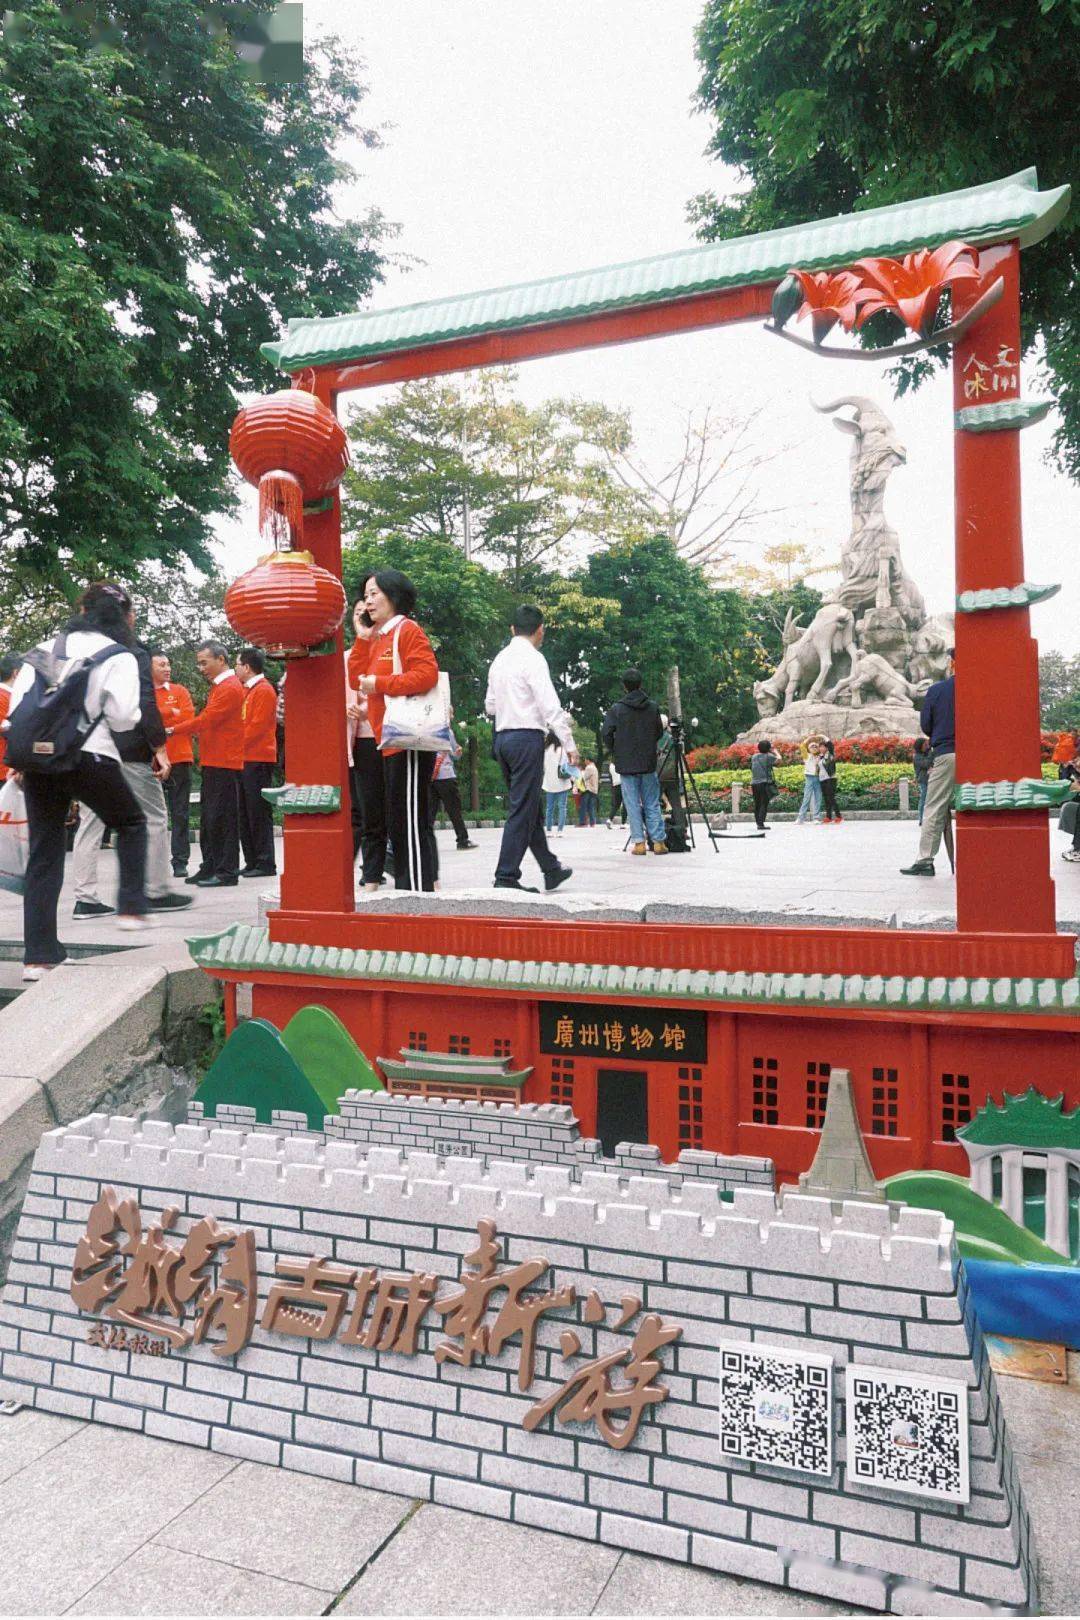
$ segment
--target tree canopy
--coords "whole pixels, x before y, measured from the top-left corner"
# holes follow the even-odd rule
[[[93,8],[24,0],[17,29],[6,28],[0,45],[0,540],[6,573],[32,592],[46,582],[69,592],[94,573],[132,574],[144,559],[207,561],[210,515],[230,508],[228,431],[240,391],[264,388],[271,377],[257,350],[291,316],[331,314],[360,303],[380,277],[389,227],[376,210],[342,223],[331,213],[336,188],[352,174],[338,154],[347,138],[378,144],[359,116],[366,91],[360,62],[334,40],[309,47],[298,81],[264,86],[250,80],[227,39],[214,36],[191,0],[112,0],[106,33],[91,28]]]
[[[704,239],[725,238],[990,181],[1034,163],[1045,186],[1074,180],[1080,132],[1076,86],[1080,70],[1080,7],[1075,0],[997,0],[992,6],[969,0],[809,0],[707,0],[697,34],[700,106],[717,120],[710,150],[750,183],[723,202],[710,192],[691,201],[690,214]],[[1024,256],[1022,319],[1025,347],[1042,338],[1049,381],[1062,413],[1054,447],[1061,466],[1080,477],[1080,318],[1075,295],[1080,216],[1075,210],[1049,238]],[[898,372],[900,391],[922,379],[935,363],[923,357]]]

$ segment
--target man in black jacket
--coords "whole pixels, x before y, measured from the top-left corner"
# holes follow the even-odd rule
[[[657,748],[663,729],[659,708],[642,690],[642,675],[635,667],[623,672],[624,695],[612,706],[604,720],[602,734],[604,745],[613,755],[615,766],[622,779],[622,792],[633,839],[632,854],[644,856],[647,852],[647,838],[654,852],[659,855],[668,853],[665,827],[660,805],[660,787],[657,772]]]
[[[162,784],[169,774],[165,732],[156,701],[149,650],[137,641],[132,647],[139,669],[141,716],[135,730],[115,735],[123,776],[145,816],[147,834],[145,888],[149,912],[176,910],[189,906],[193,897],[177,894],[170,885],[171,860],[167,810]],[[97,893],[98,858],[105,829],[103,821],[85,806],[81,806],[79,827],[74,841],[73,870],[75,889],[74,919],[93,919],[113,914],[115,908],[102,902]]]
[[[930,740],[933,762],[929,776],[921,830],[918,859],[909,867],[900,870],[904,875],[931,876],[935,874],[934,859],[941,841],[951,808],[955,786],[955,651],[950,648],[947,678],[930,686],[923,701],[920,720],[922,730]]]

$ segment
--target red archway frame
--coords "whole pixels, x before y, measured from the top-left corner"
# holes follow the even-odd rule
[[[447,341],[366,362],[308,368],[293,376],[293,387],[307,387],[334,410],[341,392],[767,317],[775,283],[673,300],[513,331]],[[289,941],[311,936],[303,921],[321,917],[320,935],[325,941],[328,913],[343,918],[354,911],[345,742],[341,728],[326,726],[326,715],[341,712],[345,693],[341,658],[295,662],[290,671],[287,779],[341,785],[343,809],[332,818],[287,817],[282,909],[271,921],[271,937]],[[1026,607],[957,615],[958,697],[958,781],[981,781],[1040,775],[1037,652]],[[1049,870],[1046,812],[1014,811],[958,818],[956,972],[965,972],[963,938],[970,935],[1011,935],[1022,958],[1021,937],[1055,932],[1054,890]],[[976,434],[954,432],[956,591],[1018,583],[1025,578],[1021,527],[1018,429]],[[1019,358],[1019,244],[1012,242],[981,250],[979,283],[961,283],[953,289],[954,318],[964,315],[988,283],[1002,276],[1005,295],[956,345],[953,356],[955,410],[971,404],[964,385],[972,366],[991,366],[1004,354]],[[336,492],[331,507],[306,519],[306,541],[319,564],[341,577],[340,503]],[[1069,944],[1062,938],[1060,955],[1064,964]],[[350,927],[347,943],[361,942]]]

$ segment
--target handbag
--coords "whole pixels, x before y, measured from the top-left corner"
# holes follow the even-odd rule
[[[449,675],[440,671],[437,683],[425,693],[386,697],[380,744],[380,751],[397,750],[433,752],[451,752],[455,743],[450,724],[450,698]],[[399,646],[400,627],[395,631],[392,652],[394,674],[402,674]]]
[[[770,778],[765,785],[766,787],[767,801],[771,802],[780,792],[779,784],[775,780]]]
[[[577,774],[577,768],[569,763],[564,757],[560,762],[558,768],[558,775],[560,779],[570,781],[574,780]]]
[[[25,887],[25,872],[28,859],[29,832],[25,796],[19,784],[9,777],[0,786],[0,889],[22,895]]]

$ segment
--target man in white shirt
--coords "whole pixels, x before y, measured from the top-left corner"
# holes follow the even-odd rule
[[[577,755],[571,728],[555,691],[545,659],[540,652],[544,637],[543,616],[538,608],[523,605],[515,611],[510,642],[495,658],[490,669],[485,711],[494,719],[494,755],[507,783],[507,810],[494,887],[539,892],[521,884],[521,866],[526,850],[530,850],[543,872],[547,891],[555,890],[572,875],[571,869],[561,865],[548,846],[544,830],[541,792],[545,742],[549,730],[559,738],[571,763],[576,763]]]

